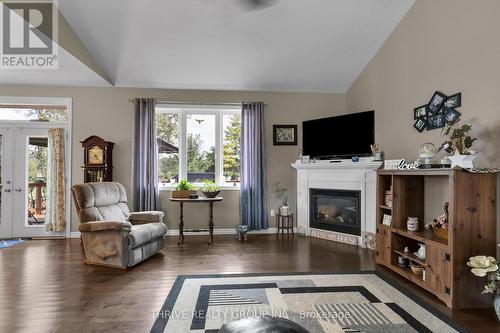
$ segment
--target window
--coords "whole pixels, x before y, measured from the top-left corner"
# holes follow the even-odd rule
[[[204,106],[174,105],[158,104],[156,111],[157,136],[158,144],[158,172],[160,184],[164,186],[177,182],[181,179],[186,179],[190,182],[201,183],[205,180],[211,180],[222,186],[237,186],[240,178],[240,133],[241,125],[240,108],[224,106]]]
[[[64,122],[68,121],[68,111],[66,105],[48,105],[26,104],[8,104],[0,103],[0,120],[12,121],[27,121],[60,122]]]

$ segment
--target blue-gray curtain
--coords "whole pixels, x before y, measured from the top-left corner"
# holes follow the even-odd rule
[[[155,101],[152,99],[135,99],[134,104],[135,108],[134,129],[133,154],[132,188],[133,206],[133,211],[140,211],[159,210],[160,206],[159,201],[159,196],[157,166],[157,143],[156,134]]]
[[[268,228],[266,201],[265,143],[264,118],[264,112],[265,104],[262,102],[242,103],[241,132],[241,152],[240,187],[240,225],[246,225],[251,230],[259,230]]]

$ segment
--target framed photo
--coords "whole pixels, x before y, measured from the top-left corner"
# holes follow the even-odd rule
[[[436,91],[429,102],[427,108],[429,114],[433,116],[437,114],[441,109],[447,98],[447,96],[438,91]]]
[[[432,116],[428,116],[427,130],[430,130],[437,129],[445,127],[445,123],[443,113],[441,112],[437,114]]]
[[[273,145],[297,145],[297,125],[273,125]]]
[[[456,108],[461,106],[461,93],[457,93],[448,97],[445,102],[445,106],[448,108]]]
[[[384,214],[383,217],[382,224],[386,225],[387,226],[392,226],[392,216],[387,214]]]
[[[418,118],[415,122],[413,126],[419,133],[423,132],[427,126],[428,123],[427,122],[425,118]]]
[[[445,122],[450,125],[453,125],[459,118],[461,114],[461,113],[456,110],[453,108],[443,107],[444,117]]]
[[[414,109],[414,118],[415,120],[426,116],[427,114],[427,105],[423,105]]]

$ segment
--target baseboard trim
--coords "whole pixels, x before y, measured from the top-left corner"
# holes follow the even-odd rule
[[[236,228],[215,228],[214,231],[214,235],[236,235]],[[272,234],[277,233],[277,228],[267,228],[269,229],[259,230],[249,231],[249,234]],[[167,236],[179,236],[179,229],[169,229],[167,232]],[[80,231],[70,232],[70,238],[80,238]],[[208,235],[208,232],[204,231],[205,232],[185,233],[191,236],[192,235],[196,236],[197,235]]]

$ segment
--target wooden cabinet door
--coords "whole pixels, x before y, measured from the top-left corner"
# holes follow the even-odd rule
[[[376,241],[376,263],[382,264],[389,265],[391,260],[391,254],[390,243],[391,239],[389,230],[388,232],[385,227],[379,225],[377,228]]]
[[[446,301],[451,299],[451,271],[450,267],[451,263],[451,259],[450,254],[447,248],[438,245],[431,242],[426,242],[426,262],[428,266],[426,269],[426,283],[435,293],[438,297]]]

